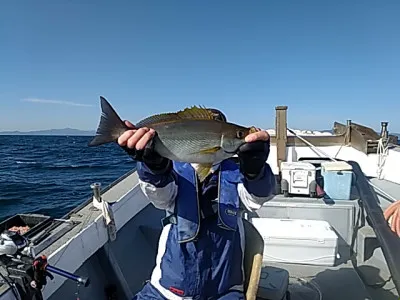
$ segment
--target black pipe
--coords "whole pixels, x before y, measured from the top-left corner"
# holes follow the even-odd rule
[[[399,253],[400,245],[400,239],[390,228],[384,217],[383,211],[376,201],[369,184],[358,163],[353,161],[347,162],[351,165],[356,176],[356,184],[359,190],[361,200],[364,205],[368,220],[369,220],[382,249],[385,258],[394,282],[397,292],[400,293],[400,257]]]

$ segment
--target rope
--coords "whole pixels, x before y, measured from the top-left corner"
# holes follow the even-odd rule
[[[380,138],[378,142],[378,146],[377,151],[378,160],[377,175],[378,179],[382,180],[383,178],[383,170],[386,159],[389,153],[389,149],[387,141],[385,144],[384,139]]]
[[[332,157],[328,154],[326,153],[322,150],[316,147],[311,143],[299,135],[293,130],[289,128],[286,129],[293,134],[309,146],[313,149],[329,158],[333,161],[337,161],[336,159]],[[322,156],[319,153],[320,157]]]
[[[342,143],[334,157],[335,158],[337,158],[340,152],[345,145],[346,147],[346,142],[348,139],[350,133],[349,129],[348,131],[347,129],[345,134],[343,143]]]

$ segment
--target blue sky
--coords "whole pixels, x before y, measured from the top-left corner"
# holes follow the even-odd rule
[[[379,129],[381,120],[390,121],[389,130],[400,132],[399,110],[400,106],[400,0],[374,1],[135,1],[74,1],[5,1],[0,12],[0,130],[30,130],[68,127],[95,130],[100,116],[99,95],[105,96],[123,118],[134,122],[153,113],[176,110],[195,104],[221,108],[232,122],[268,128],[274,127],[275,105],[288,105],[288,126],[295,128],[327,129],[332,127],[334,121],[344,122],[348,119]]]

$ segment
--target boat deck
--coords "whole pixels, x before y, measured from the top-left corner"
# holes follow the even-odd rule
[[[388,294],[381,298],[372,298],[355,270],[350,262],[334,267],[308,266],[278,263],[270,263],[267,265],[281,268],[287,270],[290,275],[289,282],[290,300],[336,300],[340,299],[357,300],[367,300],[378,299],[393,300],[397,298]]]
[[[385,180],[380,180],[376,178],[373,178],[369,180],[376,186],[392,197],[397,200],[400,200],[400,184],[395,183]],[[378,190],[374,189],[377,195],[379,203],[383,210],[387,208],[393,201],[393,200],[384,195]]]

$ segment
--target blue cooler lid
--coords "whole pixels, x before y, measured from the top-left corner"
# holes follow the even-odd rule
[[[321,167],[326,171],[352,171],[352,166],[348,163],[344,161],[329,161],[321,163]]]

